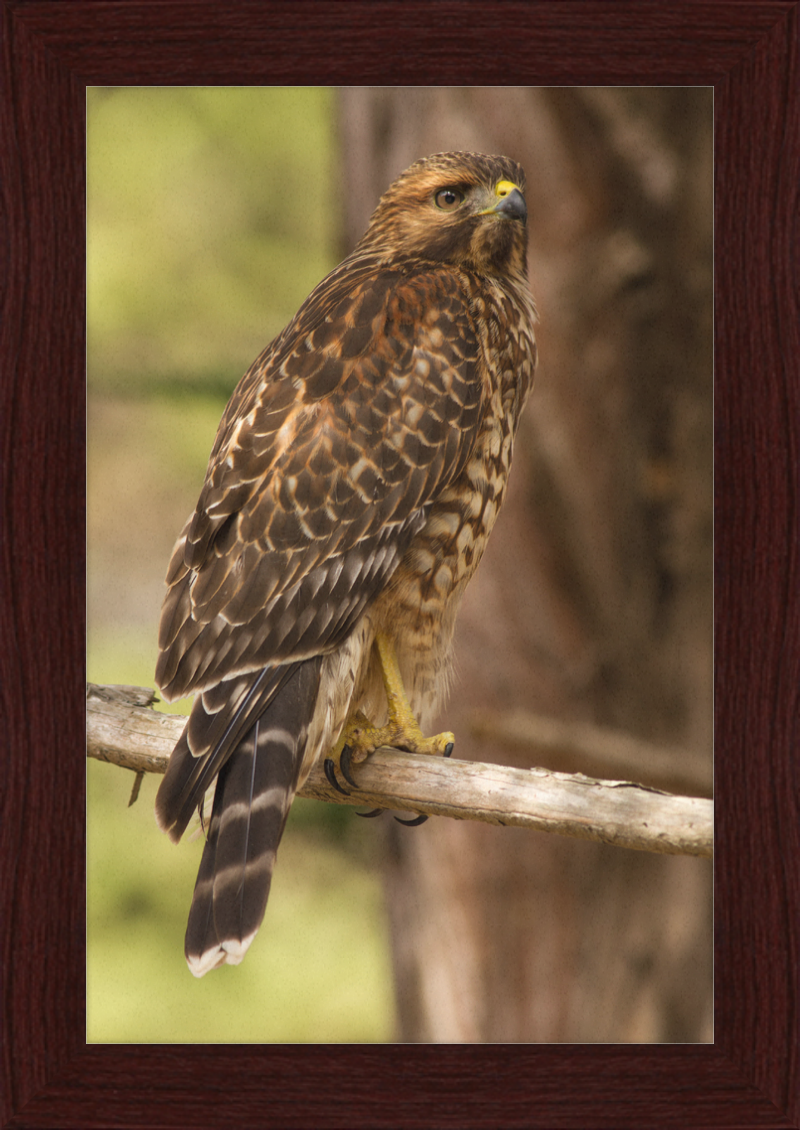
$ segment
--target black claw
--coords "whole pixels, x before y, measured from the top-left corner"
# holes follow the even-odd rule
[[[345,796],[350,796],[349,792],[341,787],[336,777],[334,764],[331,758],[327,758],[324,762],[323,767],[327,779],[333,788]]]
[[[422,814],[413,819],[407,820],[395,816],[395,820],[405,826],[410,827],[419,826],[429,819],[427,814]]]
[[[443,757],[448,758],[452,755],[454,748],[454,742],[450,742],[446,745]]]
[[[385,810],[378,808],[365,812],[356,812],[355,815],[364,818],[373,818],[382,814]]]
[[[352,750],[350,746],[345,745],[342,751],[340,759],[340,769],[347,782],[356,789],[360,789],[357,783],[353,778],[350,771],[351,765]]]

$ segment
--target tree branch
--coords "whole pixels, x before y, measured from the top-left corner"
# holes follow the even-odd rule
[[[633,775],[648,786],[666,792],[708,797],[713,796],[713,776],[710,759],[694,756],[684,748],[655,745],[625,733],[582,722],[570,722],[542,716],[522,709],[504,713],[474,713],[470,721],[471,732],[477,737],[498,741],[526,751],[549,768],[569,772],[577,765],[590,774],[602,777],[627,778]]]
[[[348,798],[334,791],[325,778],[321,766],[315,766],[298,795],[329,802],[407,810],[508,826],[519,826],[651,852],[703,856],[713,855],[713,805],[709,799],[674,795],[632,782],[605,780],[535,768],[526,770],[491,764],[428,757],[382,748],[354,770],[361,788]],[[185,725],[186,717],[167,715],[149,709],[157,696],[146,688],[87,685],[87,755],[139,772],[165,772],[169,756]]]

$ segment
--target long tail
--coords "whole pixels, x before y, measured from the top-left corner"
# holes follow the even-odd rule
[[[264,918],[277,851],[297,785],[319,686],[320,659],[314,659],[298,664],[287,679],[282,679],[262,714],[248,720],[245,735],[237,740],[220,764],[219,747],[206,751],[202,760],[218,769],[214,803],[187,924],[185,952],[190,971],[197,977],[224,963],[240,963]],[[185,810],[187,790],[180,782],[198,781],[198,761],[182,737],[171,759],[172,780],[165,779],[156,802],[159,822],[174,835],[176,797],[181,797],[181,808]],[[242,726],[235,716],[225,728],[225,734]],[[200,773],[200,780],[207,786],[206,773]],[[188,793],[197,792],[194,783]],[[241,701],[235,714],[243,710]]]

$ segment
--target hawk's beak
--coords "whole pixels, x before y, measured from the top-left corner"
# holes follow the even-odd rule
[[[525,200],[519,188],[510,181],[502,180],[495,187],[495,196],[500,198],[493,205],[479,213],[480,215],[493,214],[512,219],[519,219],[525,222],[527,218],[527,209]]]

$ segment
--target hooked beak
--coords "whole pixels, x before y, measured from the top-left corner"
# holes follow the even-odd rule
[[[527,218],[527,209],[524,197],[518,187],[509,181],[502,180],[495,187],[495,196],[499,198],[496,203],[478,214],[482,215],[495,214],[503,218],[518,219],[525,222]]]

